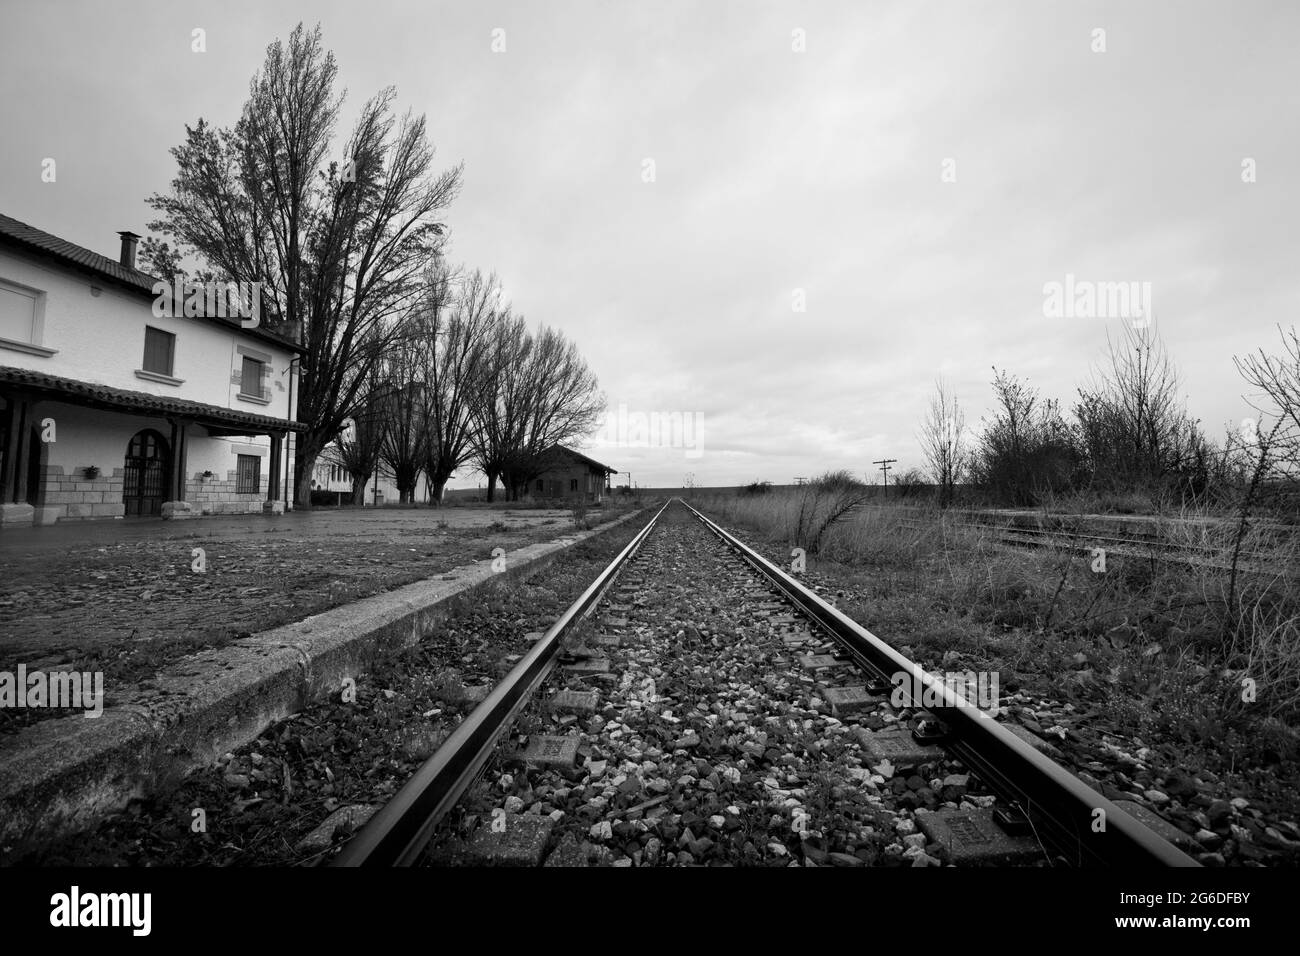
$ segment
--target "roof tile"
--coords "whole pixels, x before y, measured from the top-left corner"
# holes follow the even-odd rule
[[[152,297],[155,284],[162,280],[139,270],[127,268],[117,261],[43,231],[6,215],[0,213],[0,237],[80,266],[142,292]],[[291,350],[302,352],[301,346],[265,328],[244,329],[239,322],[218,317],[202,316],[206,321],[217,322],[262,340],[269,341]]]
[[[303,431],[306,426],[301,423],[221,407],[184,399],[180,399],[106,386],[49,374],[34,370],[0,366],[0,384],[23,386],[51,394],[52,400],[82,399],[132,412],[151,412],[178,415],[221,426],[265,428],[270,431]]]

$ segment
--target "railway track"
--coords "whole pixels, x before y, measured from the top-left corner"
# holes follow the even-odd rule
[[[1003,545],[1020,548],[1059,547],[1091,555],[1102,549],[1109,556],[1125,557],[1164,563],[1173,563],[1227,570],[1231,568],[1230,560],[1224,557],[1225,549],[1199,545],[1175,543],[1148,536],[1136,536],[1063,527],[1049,528],[1012,524],[975,518],[967,519],[969,526],[990,532]],[[1266,555],[1242,551],[1238,561],[1238,571],[1248,573],[1293,576],[1298,572],[1297,568],[1282,564]],[[934,521],[930,519],[906,517],[899,519],[907,527],[933,529]]]
[[[510,862],[633,865],[719,863],[762,865],[997,864],[1092,866],[1196,866],[1191,858],[1040,752],[1036,745],[990,716],[990,700],[920,668],[699,512],[676,500],[663,507],[399,791],[337,853],[333,865],[352,866]]]

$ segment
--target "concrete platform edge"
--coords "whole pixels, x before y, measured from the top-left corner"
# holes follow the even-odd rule
[[[32,836],[81,829],[151,790],[158,781],[213,762],[218,755],[255,739],[267,726],[340,689],[344,678],[360,676],[377,660],[413,644],[447,617],[454,602],[511,580],[523,580],[540,571],[569,548],[620,526],[645,513],[642,509],[590,529],[508,552],[505,572],[492,572],[490,559],[357,601],[184,659],[158,673],[155,683],[161,693],[147,702],[107,707],[101,718],[68,717],[40,722],[0,741],[0,865],[10,847]]]

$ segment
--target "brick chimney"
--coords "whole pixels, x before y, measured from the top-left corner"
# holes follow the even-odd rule
[[[117,234],[121,237],[120,257],[118,262],[127,269],[136,270],[135,262],[137,246],[140,236],[128,231],[121,231]]]

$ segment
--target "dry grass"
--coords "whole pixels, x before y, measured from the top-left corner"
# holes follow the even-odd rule
[[[922,507],[875,503],[858,507],[828,529],[817,553],[819,567],[864,587],[871,597],[861,619],[881,635],[915,643],[925,658],[936,659],[954,650],[988,660],[1012,673],[1030,667],[1063,682],[1100,687],[1134,728],[1205,742],[1258,737],[1262,746],[1275,747],[1280,724],[1300,725],[1300,578],[1293,576],[1300,565],[1297,540],[1263,523],[1247,528],[1240,543],[1240,570],[1234,582],[1229,567],[1237,547],[1237,525],[1219,516],[1186,509],[1157,518],[1151,531],[1176,546],[1196,549],[1200,564],[1163,561],[1108,552],[1104,571],[1097,571],[1085,540],[1024,550],[1003,545],[997,532],[956,515]],[[699,503],[704,510],[753,539],[755,532],[784,556],[795,546],[802,493],[794,491],[748,496],[719,496]]]

